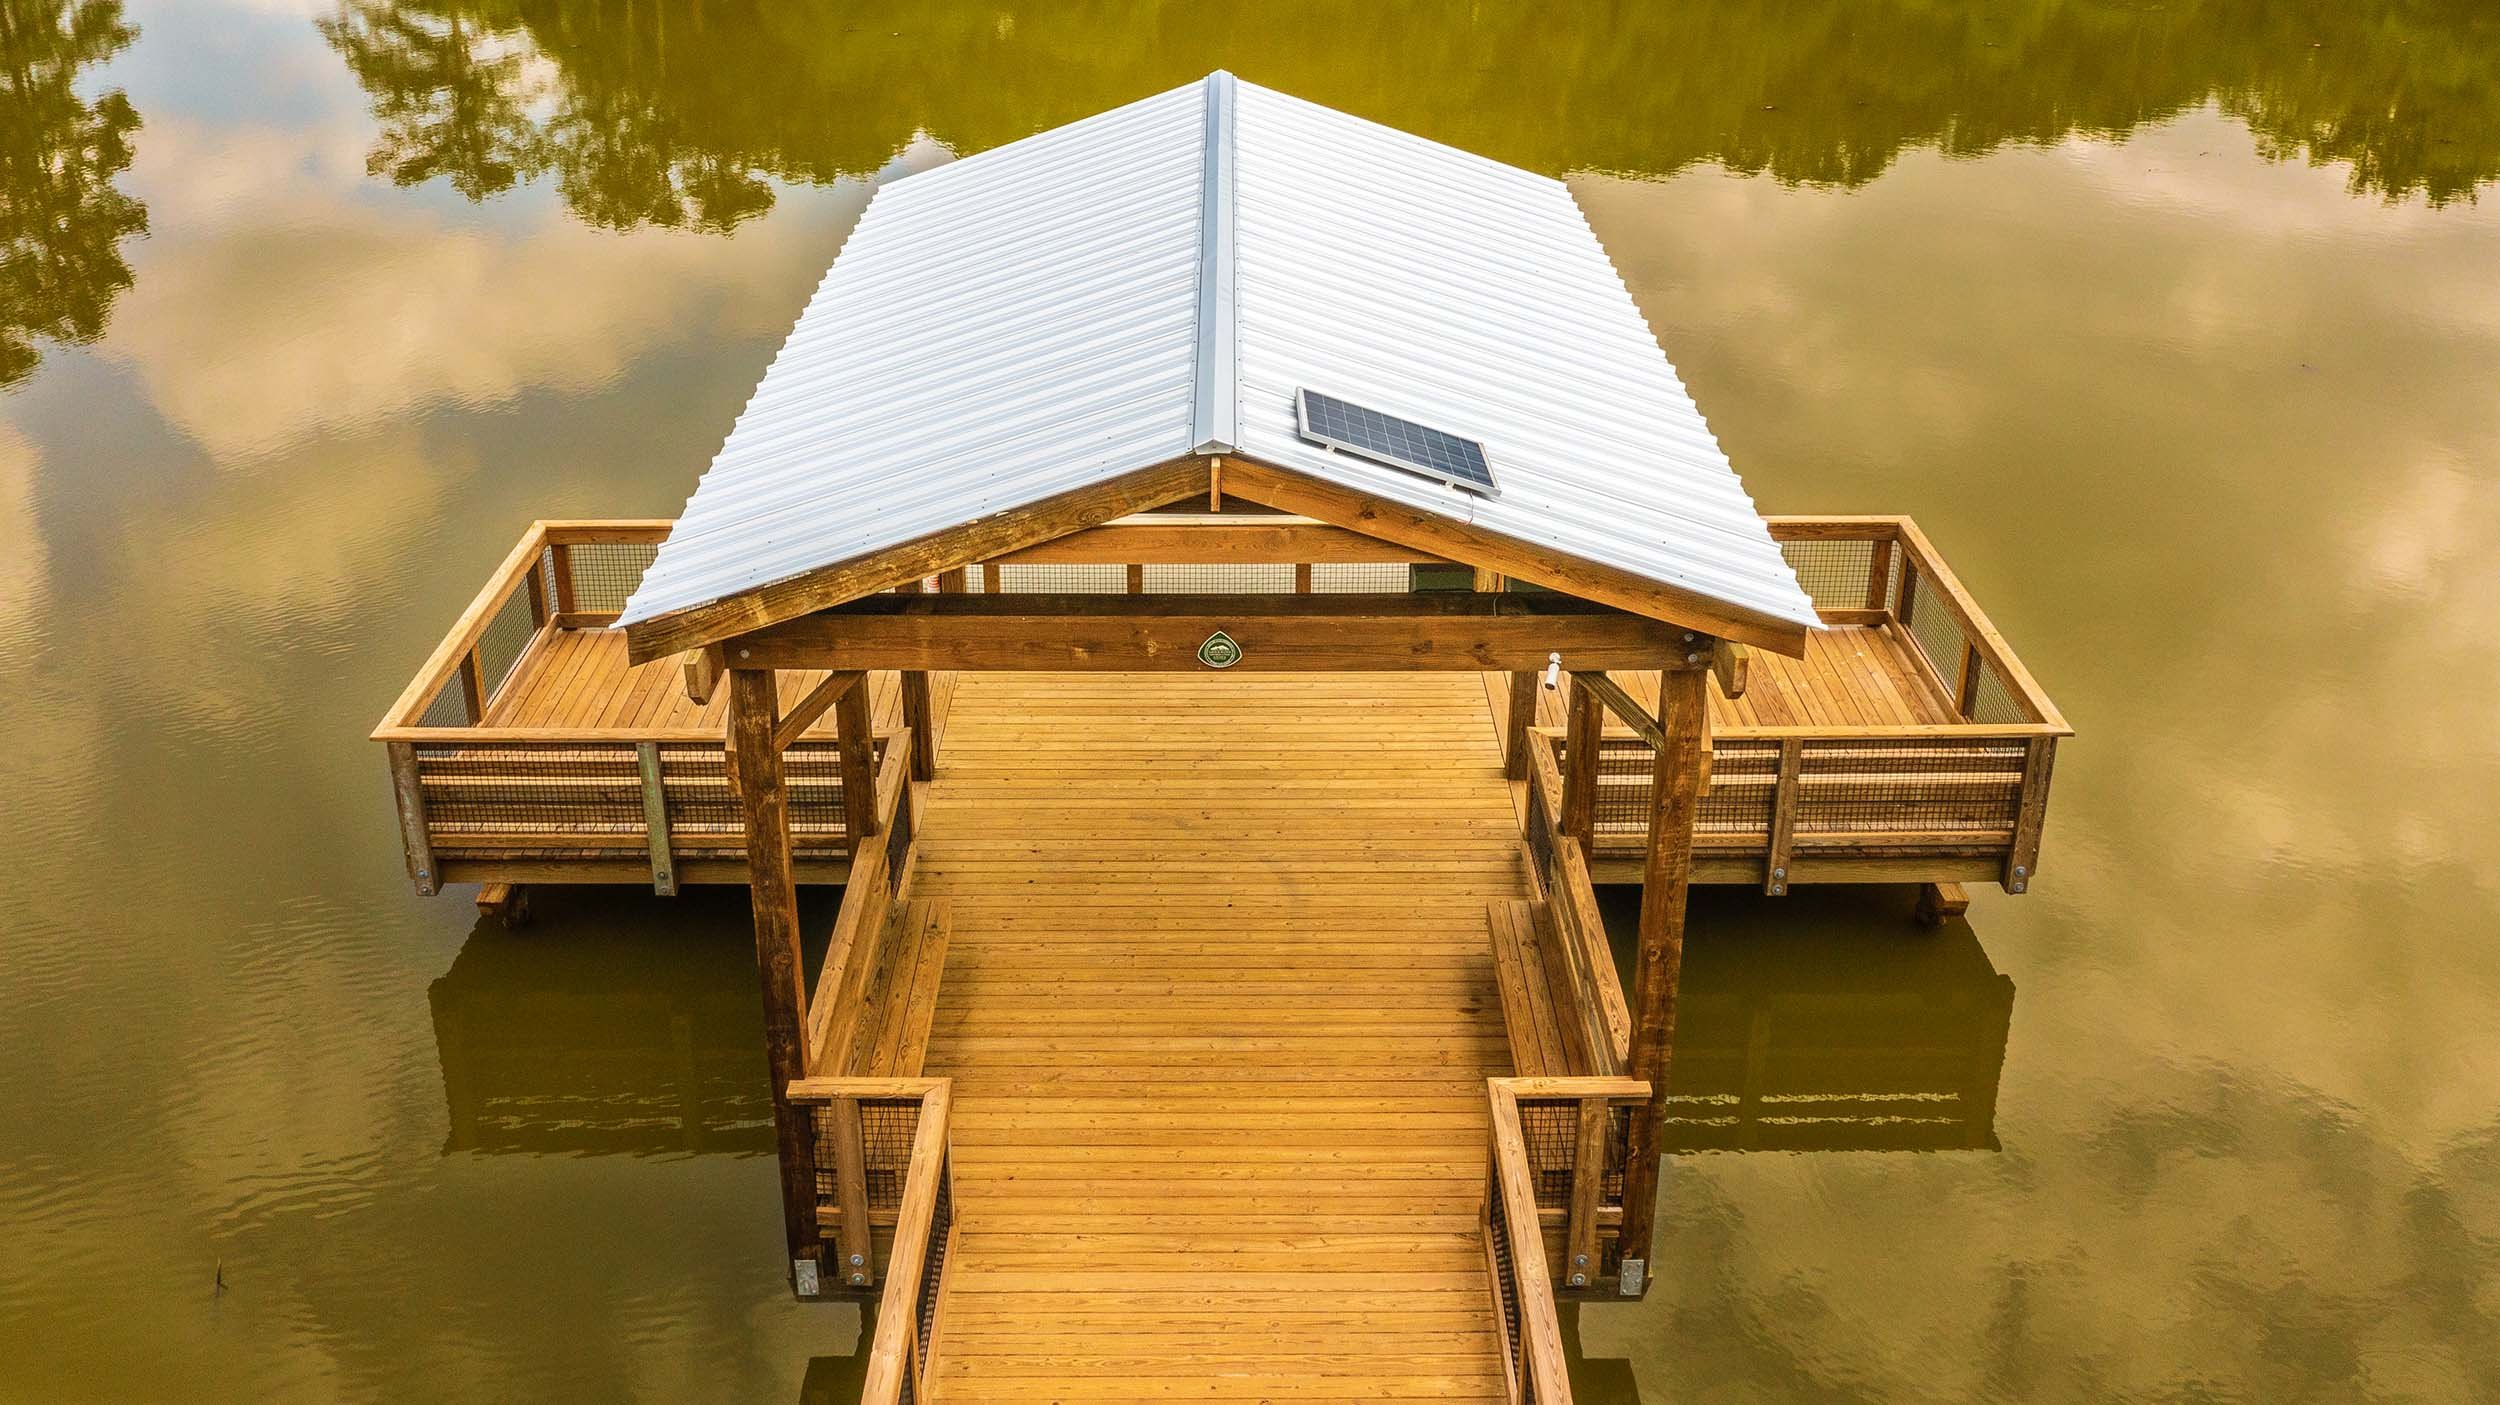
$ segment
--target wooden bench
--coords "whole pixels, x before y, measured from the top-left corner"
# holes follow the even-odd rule
[[[943,900],[914,900],[894,911],[882,925],[872,950],[864,954],[868,961],[856,1009],[835,1024],[829,1073],[838,1077],[913,1078],[921,1075],[941,985],[951,930],[949,907]]]
[[[1495,900],[1488,904],[1487,921],[1515,1077],[1616,1076],[1623,1071],[1616,1038],[1610,1036],[1600,986],[1618,987],[1611,956],[1598,957],[1584,948],[1576,955],[1547,903],[1522,900]]]

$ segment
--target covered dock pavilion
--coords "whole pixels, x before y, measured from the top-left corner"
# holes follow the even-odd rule
[[[1647,1286],[1685,894],[1698,875],[1763,884],[1878,877],[2029,882],[2060,718],[1906,518],[1761,518],[1564,186],[1222,75],[886,186],[871,205],[674,524],[540,523],[384,722],[415,881],[534,881],[647,867],[653,884],[742,877],[751,891],[793,1288],[878,1300],[868,1399],[1566,1399],[1556,1296],[1639,1296]],[[1595,913],[1600,876],[1644,885],[1628,986]],[[838,877],[845,891],[822,965],[802,961],[796,884]],[[583,562],[623,549],[633,567],[630,595],[585,599]]]

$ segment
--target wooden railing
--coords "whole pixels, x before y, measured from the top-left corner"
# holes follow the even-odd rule
[[[1783,894],[1802,873],[1873,879],[1890,863],[1935,866],[1934,877],[1994,877],[2012,892],[2024,891],[2035,874],[2056,746],[2072,730],[1914,522],[1888,517],[1770,518],[1771,531],[1826,622],[1885,630],[1954,710],[1956,721],[1929,725],[1724,725],[1715,727],[1694,837],[1697,870],[1753,863],[1766,892]],[[1639,733],[1655,728],[1621,688],[1608,688],[1600,697],[1637,735],[1605,737],[1598,744],[1587,848],[1592,856],[1638,855],[1647,846],[1655,752]],[[1548,750],[1564,745],[1555,732],[1538,731]]]
[[[410,876],[422,893],[437,892],[451,871],[503,873],[516,865],[591,865],[622,879],[638,861],[659,893],[673,893],[689,864],[719,870],[744,861],[744,817],[726,762],[722,729],[695,727],[523,727],[486,724],[505,688],[559,630],[608,628],[671,524],[665,521],[534,522],[458,619],[371,736],[387,747]],[[804,862],[836,864],[851,851],[839,743],[815,733],[790,742],[783,753],[793,851]],[[904,733],[876,737],[879,752]]]
[[[1489,1131],[1487,1192],[1482,1222],[1495,1312],[1500,1324],[1509,1400],[1558,1405],[1571,1399],[1556,1307],[1556,1289],[1573,1295],[1592,1294],[1614,1281],[1616,1237],[1621,1223],[1625,1142],[1630,1115],[1648,1099],[1648,1084],[1622,1078],[1488,1079]]]
[[[1587,1047],[1596,1053],[1598,1075],[1620,1074],[1629,1064],[1630,1012],[1614,964],[1585,851],[1579,839],[1563,832],[1562,781],[1555,747],[1549,738],[1532,748],[1526,840],[1534,874],[1550,912],[1565,961],[1574,1013],[1583,1021]]]
[[[833,1074],[849,1072],[841,1063],[851,1043],[851,1027],[864,1009],[868,984],[877,969],[875,945],[906,888],[916,860],[917,818],[908,772],[908,739],[898,738],[899,744],[886,747],[876,778],[877,839],[854,858],[816,985],[810,995],[805,1022],[807,1065],[812,1073]]]
[[[807,1117],[811,1142],[834,1153],[819,1160],[865,1173],[817,1172],[819,1213],[835,1227],[824,1263],[839,1284],[858,1291],[883,1280],[864,1402],[891,1402],[921,1398],[955,1234],[949,1129],[951,1079],[816,1078],[792,1082],[788,1089],[791,1104]]]

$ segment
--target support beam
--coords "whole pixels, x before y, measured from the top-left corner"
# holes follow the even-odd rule
[[[1570,674],[1567,697],[1561,832],[1580,841],[1584,851],[1592,844],[1601,746],[1604,705],[1596,691],[1587,685],[1588,675]]]
[[[1125,521],[1092,528],[997,557],[1003,565],[1096,564],[1442,563],[1446,558],[1326,524],[1294,519],[1279,523],[1252,518],[1200,516],[1193,521]]]
[[[867,687],[846,688],[840,695],[837,716],[840,769],[845,804],[847,845],[855,865],[862,849],[879,831],[874,781],[872,720]]]
[[[1711,670],[1725,696],[1731,700],[1743,698],[1749,685],[1750,653],[1745,645],[1720,639],[1710,653]]]
[[[787,1100],[788,1083],[807,1076],[804,1030],[806,999],[782,757],[774,738],[779,712],[774,675],[770,670],[739,668],[730,672],[729,749],[737,760],[738,789],[746,832],[748,882],[763,998],[766,1051],[782,1182],[787,1248],[792,1264],[820,1259],[822,1243],[815,1210],[815,1169],[809,1119]]]
[[[1702,667],[1670,667],[1661,674],[1658,725],[1666,743],[1656,750],[1649,846],[1644,869],[1637,952],[1630,1076],[1649,1085],[1652,1097],[1632,1114],[1626,1164],[1621,1239],[1625,1284],[1645,1282],[1653,1232],[1692,855],[1692,839],[1706,746],[1707,673]]]
[[[777,726],[774,737],[775,748],[785,749],[799,738],[817,719],[856,689],[864,692],[864,673],[858,670],[834,671],[794,704]]]
[[[1586,687],[1608,710],[1613,712],[1643,741],[1655,751],[1664,745],[1664,738],[1658,723],[1630,693],[1605,674],[1596,672],[1582,673],[1576,672],[1572,675],[1575,685]]]
[[[717,645],[691,651],[686,656],[684,666],[684,691],[689,700],[699,706],[709,705],[724,671],[722,652]]]
[[[1557,650],[1576,667],[1595,670],[1655,667],[1662,656],[1682,657],[1685,631],[1659,621],[1557,594],[1435,593],[1229,595],[883,594],[728,640],[729,660],[735,667],[983,671],[1157,672],[1201,670],[1198,647],[1219,630],[1239,644],[1241,672],[1329,672],[1494,671],[1540,673]]]
[[[924,670],[908,670],[900,673],[900,690],[905,726],[909,729],[910,777],[912,781],[927,782],[934,779],[936,741],[933,725],[933,708],[929,674]],[[1142,588],[1142,567],[1132,567],[1131,591]],[[922,581],[916,589],[923,594],[929,590],[928,583]]]

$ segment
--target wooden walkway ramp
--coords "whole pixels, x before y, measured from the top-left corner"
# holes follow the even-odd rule
[[[1500,1399],[1504,1388],[1478,1216],[1485,1192],[1486,1080],[1511,1066],[1485,929],[1486,900],[1528,895],[1517,825],[1481,683],[1470,675],[963,675],[922,825],[916,894],[952,900],[953,943],[926,1071],[956,1079],[953,1132],[960,1237],[931,1368],[944,1401]]]

